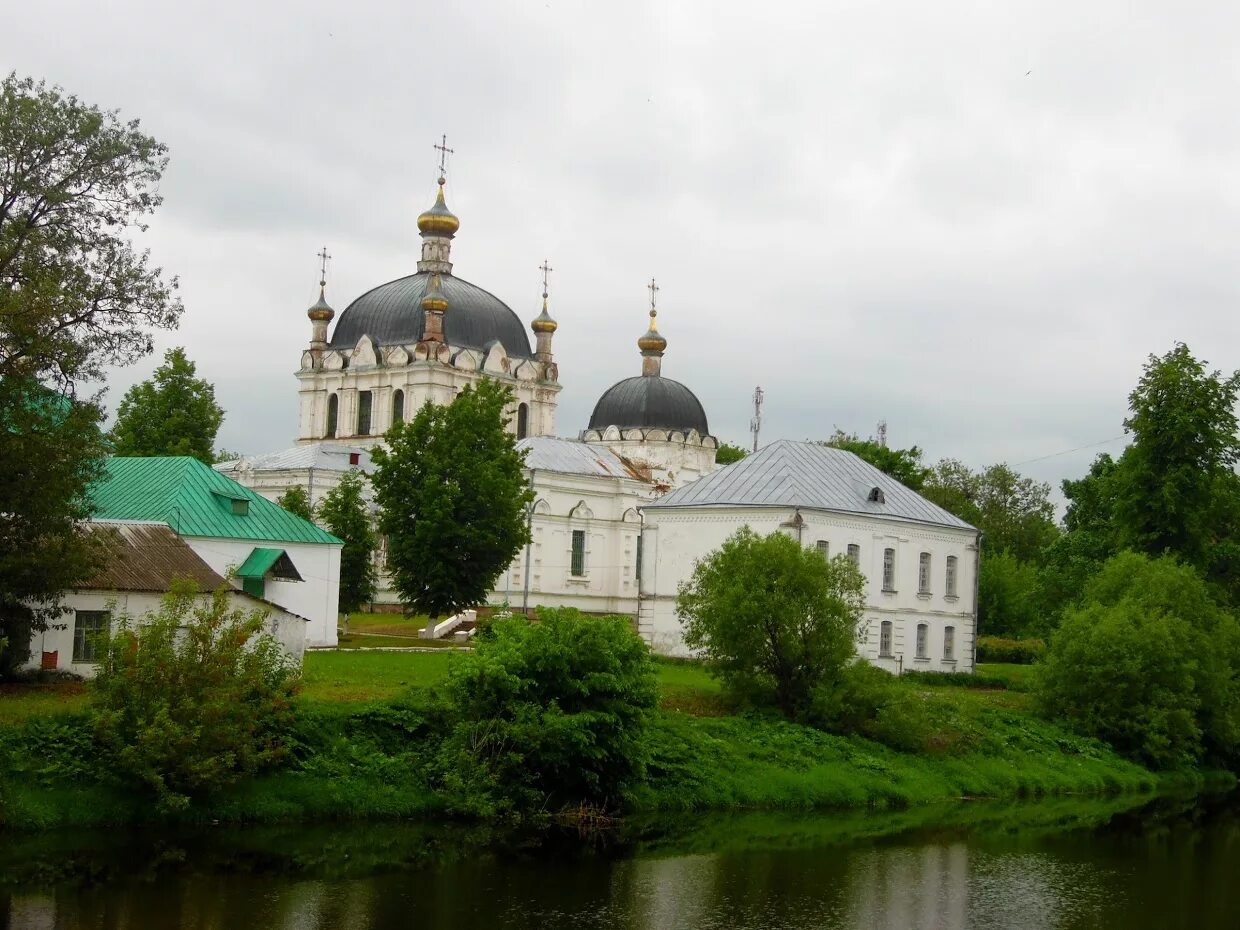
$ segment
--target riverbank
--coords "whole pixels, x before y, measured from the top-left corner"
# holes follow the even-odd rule
[[[661,701],[649,734],[652,757],[647,777],[626,806],[631,815],[717,810],[901,809],[962,798],[1011,799],[1052,795],[1134,795],[1228,781],[1196,772],[1159,775],[1120,758],[1101,743],[1073,735],[1031,713],[1029,695],[1013,690],[950,687],[908,679],[902,683],[916,712],[917,729],[892,736],[904,751],[863,738],[836,736],[776,719],[730,715],[712,678],[693,663],[662,662],[658,665]],[[437,745],[425,691],[446,675],[451,654],[352,653],[309,655],[299,710],[283,767],[218,795],[176,818],[189,824],[307,822],[400,818],[475,818],[486,814],[466,783],[445,779],[433,764]],[[0,818],[12,830],[164,823],[145,798],[114,784],[93,750],[89,720],[79,706],[42,693],[37,700],[69,710],[24,714],[6,705],[8,724],[0,727]],[[565,800],[549,798],[546,808],[556,810]]]

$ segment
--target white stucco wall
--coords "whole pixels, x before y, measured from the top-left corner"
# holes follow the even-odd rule
[[[33,636],[30,649],[32,653],[25,667],[32,669],[42,668],[44,654],[55,653],[55,668],[89,678],[94,676],[96,667],[93,663],[73,661],[75,617],[77,611],[109,611],[114,617],[125,616],[138,620],[159,610],[163,595],[154,593],[80,591],[67,593],[61,603],[69,610],[50,622],[46,630]],[[238,592],[231,598],[237,607],[244,610],[263,609],[268,611],[266,631],[274,636],[286,653],[300,665],[304,655],[307,625],[306,620]]]
[[[975,621],[976,533],[971,531],[858,515],[801,509],[800,542],[809,549],[825,539],[831,556],[846,553],[849,543],[860,546],[860,567],[866,578],[866,632],[858,647],[858,654],[888,670],[972,671]],[[691,576],[695,562],[709,554],[745,524],[761,535],[781,529],[796,538],[798,530],[788,525],[797,511],[791,508],[654,508],[646,511],[639,630],[657,653],[688,656],[675,610],[675,599],[679,584]],[[895,549],[895,591],[882,591],[884,549]],[[920,553],[930,552],[930,593],[918,593]],[[956,596],[945,593],[946,557],[957,557]],[[881,623],[892,622],[891,655],[879,656]],[[927,625],[927,658],[916,657],[917,625]],[[954,658],[944,657],[944,635],[947,627],[954,629]]]
[[[263,598],[307,619],[306,644],[309,648],[336,646],[339,599],[340,545],[262,541],[196,537],[183,537],[197,555],[219,574],[227,576],[230,570],[240,566],[255,547],[284,549],[303,579],[299,582],[267,578]],[[234,579],[234,587],[241,588],[240,579]]]

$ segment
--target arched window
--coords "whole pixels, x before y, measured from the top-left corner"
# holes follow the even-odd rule
[[[946,560],[946,579],[945,583],[946,593],[948,597],[957,597],[957,556],[948,556]]]
[[[947,661],[955,661],[955,630],[953,626],[948,626],[944,629],[943,652],[943,658]]]
[[[528,437],[528,406],[525,402],[518,405],[517,414],[517,430],[516,434],[518,439],[522,439]]]
[[[917,625],[916,632],[916,658],[923,659],[928,658],[928,625],[923,623]]]
[[[392,423],[393,425],[404,421],[404,391],[399,389],[393,393],[392,408]]]
[[[929,594],[931,582],[931,554],[928,552],[921,552],[919,559],[919,571],[918,594]]]
[[[337,395],[333,393],[329,396],[327,408],[327,417],[325,433],[325,438],[332,438],[336,437],[339,401]]]
[[[373,396],[371,391],[358,391],[358,413],[356,434],[362,436],[369,435],[371,431],[372,408]]]
[[[880,626],[879,657],[891,657],[893,654],[893,625],[892,621],[882,621]]]
[[[885,592],[895,592],[895,548],[885,548],[884,553],[882,584],[882,590]]]

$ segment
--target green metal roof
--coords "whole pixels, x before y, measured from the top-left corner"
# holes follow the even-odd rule
[[[236,575],[243,578],[250,577],[263,578],[284,553],[284,549],[264,548],[255,548],[236,571]]]
[[[315,525],[292,514],[192,457],[112,457],[107,462],[107,475],[91,489],[95,518],[106,520],[140,520],[165,522],[180,535],[285,542],[340,544],[340,540]],[[248,514],[236,514],[232,505],[233,500],[249,500]]]

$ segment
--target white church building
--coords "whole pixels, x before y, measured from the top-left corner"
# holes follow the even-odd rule
[[[657,330],[653,281],[648,330],[637,340],[641,370],[609,387],[596,402],[589,421],[572,439],[556,436],[556,403],[562,387],[552,341],[558,325],[550,314],[545,285],[541,313],[530,322],[533,346],[517,314],[496,296],[454,274],[450,248],[461,224],[447,206],[442,175],[434,205],[417,219],[423,247],[415,272],[361,294],[336,317],[321,280],[319,300],[308,310],[312,339],[300,357],[297,446],[216,466],[238,482],[274,500],[290,486],[301,485],[316,504],[350,467],[370,470],[369,453],[390,426],[407,418],[426,402],[449,403],[463,387],[485,378],[499,380],[514,391],[510,425],[526,455],[527,476],[536,496],[529,518],[532,541],[498,580],[491,603],[520,607],[569,606],[592,612],[630,614],[655,650],[684,652],[672,608],[676,580],[687,576],[694,562],[745,522],[760,530],[777,528],[795,513],[814,525],[801,533],[806,545],[827,544],[834,553],[865,540],[862,568],[871,579],[873,629],[864,653],[889,666],[971,669],[976,532],[846,451],[826,450],[788,459],[789,450],[807,445],[776,443],[741,462],[716,471],[716,442],[702,404],[689,387],[662,374],[667,341]],[[779,455],[784,466],[846,471],[894,501],[883,508],[853,508],[851,499],[788,493],[763,499],[761,463]],[[906,584],[896,593],[875,580],[875,551],[895,550],[898,572],[912,571],[924,543],[940,576],[952,561],[953,582],[943,579],[931,596]],[[732,486],[734,475],[747,475],[748,495],[725,494],[706,503],[697,496]],[[396,604],[395,592],[382,580],[376,601]]]

